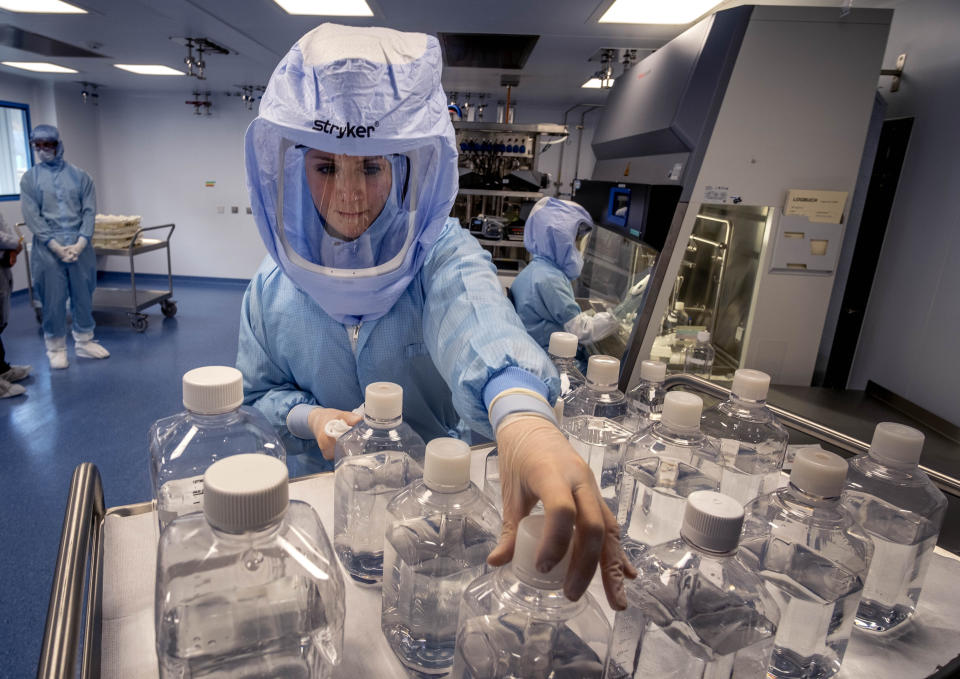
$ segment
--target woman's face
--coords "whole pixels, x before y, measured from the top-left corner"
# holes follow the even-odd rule
[[[379,215],[385,204],[392,186],[392,167],[388,159],[382,156],[355,156],[332,154],[311,148],[305,155],[306,177],[315,207],[323,217],[329,229],[347,241],[361,236]]]

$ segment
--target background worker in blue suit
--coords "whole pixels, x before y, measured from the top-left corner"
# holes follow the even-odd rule
[[[109,357],[109,352],[94,339],[95,323],[92,314],[92,298],[96,283],[96,258],[90,241],[93,235],[96,201],[93,181],[87,173],[63,159],[64,147],[56,127],[38,124],[29,137],[39,162],[23,175],[20,182],[22,211],[25,223],[34,235],[31,259],[31,267],[37,293],[42,305],[44,338],[51,369],[63,369],[69,366],[66,349],[66,303],[69,298],[76,354],[81,357],[101,359]]]
[[[380,29],[322,24],[297,42],[275,70],[246,135],[246,164],[251,203],[260,234],[269,253],[244,296],[237,363],[244,376],[246,402],[259,408],[280,431],[291,457],[332,460],[334,443],[323,431],[330,420],[358,421],[350,411],[362,402],[366,384],[391,380],[404,388],[404,419],[426,440],[475,430],[496,437],[500,452],[504,499],[504,532],[489,561],[497,566],[511,559],[517,523],[542,498],[547,516],[546,534],[537,558],[544,570],[558,562],[573,539],[574,551],[565,591],[578,599],[601,561],[610,603],[623,608],[622,573],[634,574],[620,549],[616,521],[602,501],[590,470],[556,427],[550,405],[556,397],[558,377],[543,350],[530,339],[499,286],[490,258],[449,214],[458,189],[456,140],[440,82],[441,50],[435,37]]]
[[[563,331],[576,335],[581,342],[596,342],[612,334],[618,327],[618,320],[609,311],[591,315],[581,310],[575,299],[571,281],[579,277],[583,267],[583,259],[577,247],[578,239],[593,228],[590,214],[578,203],[550,197],[539,199],[532,209],[524,225],[524,245],[533,257],[509,287],[517,312],[529,334],[544,348],[548,347],[551,333]]]

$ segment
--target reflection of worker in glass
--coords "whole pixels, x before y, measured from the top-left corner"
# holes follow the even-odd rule
[[[368,383],[387,380],[403,386],[404,418],[425,440],[477,431],[496,437],[501,457],[504,500],[504,534],[490,561],[500,565],[511,558],[517,522],[542,498],[550,531],[539,554],[541,564],[556,563],[573,538],[576,545],[565,591],[576,598],[583,593],[600,559],[611,602],[623,608],[622,571],[633,572],[619,548],[616,521],[602,502],[593,475],[554,424],[550,403],[556,396],[557,376],[546,354],[528,337],[500,288],[488,254],[449,215],[458,187],[456,141],[440,82],[441,52],[437,40],[427,35],[324,24],[300,39],[273,74],[246,137],[247,176],[255,220],[269,254],[249,286],[243,302],[238,358],[247,402],[261,410],[280,432],[295,471],[331,469],[335,445],[324,428],[334,418],[354,425]]]
[[[100,359],[109,357],[109,352],[94,339],[95,323],[92,314],[92,298],[96,283],[96,258],[90,241],[93,235],[96,203],[93,181],[86,172],[63,160],[64,147],[54,126],[38,125],[32,132],[30,140],[39,162],[28,170],[21,179],[21,207],[26,225],[34,233],[31,264],[35,287],[42,304],[44,338],[51,369],[68,368],[66,348],[66,303],[69,298],[73,325],[72,331],[77,356]]]
[[[583,266],[583,259],[577,248],[577,239],[592,229],[592,221],[585,208],[573,202],[549,197],[537,201],[524,225],[524,245],[534,258],[517,276],[510,288],[517,312],[528,332],[542,347],[547,348],[552,332],[565,331],[576,335],[581,342],[596,342],[612,334],[619,327],[616,319],[609,311],[592,315],[581,310],[575,299],[571,282],[579,276]]]

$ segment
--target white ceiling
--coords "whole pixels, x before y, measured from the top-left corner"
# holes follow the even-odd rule
[[[136,89],[190,93],[195,87],[221,94],[243,84],[265,85],[273,69],[290,45],[325,18],[288,15],[270,0],[75,0],[90,13],[83,15],[30,15],[0,11],[0,22],[101,53],[105,58],[57,58],[52,61],[81,71],[75,75],[41,75],[1,66],[0,71],[63,82],[93,81],[107,88],[102,92],[105,102],[113,89]],[[602,102],[607,92],[579,87],[600,65],[587,59],[603,47],[655,49],[682,31],[686,26],[598,24],[597,20],[613,0],[472,0],[460,3],[438,0],[368,0],[375,16],[371,18],[333,18],[335,22],[359,25],[380,25],[409,31],[535,34],[541,36],[522,71],[463,68],[445,68],[443,81],[446,91],[485,93],[501,99],[505,93],[499,85],[501,73],[519,73],[520,84],[511,97],[521,105],[551,106]],[[206,56],[208,80],[182,77],[139,76],[114,68],[113,63],[160,63],[182,70],[186,49],[170,37],[205,37],[232,50],[235,54]],[[0,61],[51,61],[26,51],[0,46]],[[839,9],[850,0],[767,0],[758,4],[831,5]],[[856,0],[856,7],[895,7],[901,0]],[[728,0],[722,7],[744,4],[738,0]]]

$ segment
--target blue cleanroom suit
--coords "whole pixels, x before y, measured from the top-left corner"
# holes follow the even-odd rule
[[[548,418],[558,384],[555,370],[543,350],[529,338],[499,284],[489,256],[449,215],[457,191],[458,177],[454,133],[439,80],[441,52],[433,36],[324,24],[301,38],[276,69],[262,98],[260,114],[246,134],[247,177],[255,219],[269,253],[244,296],[237,365],[244,375],[245,401],[259,408],[279,430],[290,455],[305,454],[317,469],[327,467],[308,431],[287,425],[300,403],[349,411],[362,403],[366,384],[390,380],[404,387],[404,418],[425,440],[475,430],[492,436],[491,423],[512,412],[543,410]],[[357,158],[388,158],[394,181],[381,212],[359,239],[344,238],[320,212],[326,198],[309,186],[304,173],[314,171],[311,148],[326,154],[328,165]]]

